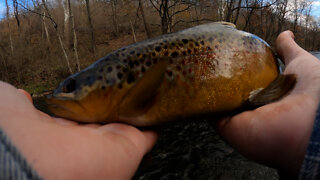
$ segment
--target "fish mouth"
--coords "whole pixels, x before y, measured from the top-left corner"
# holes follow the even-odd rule
[[[48,106],[49,111],[53,113],[55,116],[83,122],[90,122],[94,119],[91,114],[89,114],[85,107],[80,104],[82,103],[76,100],[73,100],[69,97],[55,97],[51,95],[50,95],[46,98],[46,102]]]

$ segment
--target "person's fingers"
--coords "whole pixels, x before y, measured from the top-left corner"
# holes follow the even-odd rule
[[[32,99],[31,95],[26,91],[22,89],[18,89],[18,91],[24,95],[26,97],[27,97],[28,100],[32,103],[33,102]]]
[[[50,119],[53,119],[57,124],[65,126],[74,126],[79,125],[77,122],[61,118],[57,118],[53,117]]]
[[[158,133],[157,133],[154,131],[143,131],[143,133],[145,137],[145,153],[149,152],[155,144],[158,137]]]
[[[290,31],[285,31],[281,33],[280,34],[276,40],[276,49],[281,59],[284,60],[285,64],[287,65],[299,54],[304,52],[304,50],[300,47],[298,46],[294,40],[294,34]]]
[[[118,123],[112,123],[99,127],[98,129],[108,134],[109,132],[114,133],[123,137],[127,139],[132,142],[139,151],[143,154],[144,154],[150,150],[151,148],[155,143],[157,138],[157,134],[150,131],[141,132],[141,131],[134,127],[129,125]]]

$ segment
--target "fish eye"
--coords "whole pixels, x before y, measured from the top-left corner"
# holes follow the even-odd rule
[[[70,93],[74,91],[76,87],[76,80],[72,78],[68,80],[67,79],[66,84],[65,82],[63,88],[62,86],[62,91],[65,93]]]

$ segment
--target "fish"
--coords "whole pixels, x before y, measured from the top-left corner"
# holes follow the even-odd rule
[[[159,125],[176,120],[191,117],[209,116],[213,117],[217,114],[228,113],[245,106],[258,107],[276,101],[287,94],[295,86],[296,78],[294,74],[281,74],[280,62],[271,48],[266,42],[257,36],[243,31],[237,30],[234,24],[226,22],[214,22],[200,25],[173,33],[163,35],[124,47],[110,53],[81,71],[70,76],[59,85],[47,99],[48,109],[57,116],[85,123],[102,123],[121,122],[136,126],[150,126]]]

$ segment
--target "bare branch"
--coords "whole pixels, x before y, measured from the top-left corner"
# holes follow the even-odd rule
[[[150,0],[150,2],[154,8],[158,11],[160,11],[160,8],[159,10],[153,2],[153,0]]]
[[[18,2],[16,2],[19,6],[28,11],[33,13],[47,18],[53,23],[54,27],[58,27],[57,26],[56,22],[52,19],[51,15],[47,16],[49,15],[45,15],[42,13],[37,12],[26,7],[20,3]],[[49,13],[46,6],[44,5],[47,12],[48,13]]]

